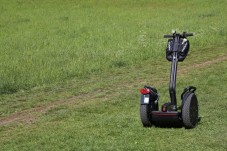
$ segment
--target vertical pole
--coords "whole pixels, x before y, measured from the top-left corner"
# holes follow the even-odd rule
[[[173,105],[172,109],[175,110],[177,110],[177,106],[176,91],[176,80],[177,70],[178,56],[179,40],[179,36],[177,35],[175,35],[174,40],[173,53],[173,57],[171,67],[170,79],[169,88],[169,92],[171,100],[171,105]]]
[[[171,100],[171,104],[173,105],[173,109],[175,110],[177,109],[177,105],[176,92],[176,83],[177,67],[177,61],[178,63],[177,56],[177,52],[173,52],[173,58],[171,66],[170,82],[169,85],[169,92]]]

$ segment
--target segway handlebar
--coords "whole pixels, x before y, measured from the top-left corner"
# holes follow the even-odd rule
[[[185,37],[191,36],[195,36],[194,35],[193,33],[185,33]]]
[[[195,35],[192,33],[188,33],[184,32],[181,34],[177,34],[176,32],[170,35],[166,34],[168,35],[164,35],[164,38],[174,38],[175,36],[179,36],[183,38],[190,36],[191,36]]]

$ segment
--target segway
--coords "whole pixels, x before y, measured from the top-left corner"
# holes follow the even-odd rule
[[[164,35],[164,38],[169,38],[166,49],[166,59],[171,62],[171,69],[169,87],[170,102],[165,103],[161,106],[161,110],[159,112],[159,105],[158,103],[159,99],[159,95],[157,89],[153,87],[149,86],[145,86],[140,90],[141,94],[140,107],[140,114],[142,123],[144,127],[151,127],[152,125],[162,127],[184,127],[188,129],[196,127],[199,120],[198,111],[198,101],[195,92],[197,87],[190,86],[186,87],[181,95],[181,105],[177,107],[176,88],[176,84],[177,66],[178,62],[182,62],[188,54],[189,49],[190,45],[189,40],[186,38],[189,36],[193,36],[193,33],[188,33],[184,32],[181,34],[174,32],[170,35]]]

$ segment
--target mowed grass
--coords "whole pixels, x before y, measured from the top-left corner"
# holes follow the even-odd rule
[[[226,54],[227,37],[225,1],[188,1],[180,2],[176,0],[166,1],[150,1],[146,0],[136,1],[123,0],[119,1],[72,1],[68,0],[64,1],[1,1],[0,10],[0,48],[2,53],[0,57],[0,80],[1,100],[0,117],[6,117],[10,114],[41,106],[45,106],[57,100],[64,100],[66,101],[42,113],[34,112],[29,113],[33,118],[26,122],[18,121],[0,126],[0,142],[1,150],[227,150],[226,102],[227,96],[225,83],[227,83],[226,60],[219,61],[198,67],[194,67],[204,62],[214,60]],[[190,85],[196,86],[202,120],[198,127],[191,130],[169,128],[143,128],[139,116],[139,103],[140,95],[138,91],[145,84],[153,85],[157,87],[161,95],[160,104],[169,101],[168,92],[168,85],[170,65],[165,59],[165,48],[167,39],[163,39],[163,34],[169,33],[172,28],[181,31],[194,32],[196,36],[190,38],[191,46],[190,54],[183,63],[179,64],[179,71],[188,67],[186,71],[179,73],[177,81],[178,102],[180,103],[179,96],[185,86]]]
[[[227,135],[226,130],[226,106],[225,102],[227,95],[224,83],[226,82],[226,60],[224,61],[187,71],[187,75],[178,73],[178,91],[182,92],[183,88],[188,85],[193,85],[197,87],[197,94],[199,101],[200,115],[202,119],[197,128],[191,130],[187,130],[183,128],[159,128],[155,127],[149,128],[143,128],[139,116],[139,96],[138,89],[145,81],[156,85],[161,95],[161,103],[168,101],[168,87],[166,79],[168,79],[168,73],[162,73],[167,77],[158,77],[159,81],[164,81],[163,84],[148,76],[153,71],[149,71],[150,67],[146,66],[136,70],[124,69],[131,74],[119,73],[115,78],[115,85],[110,78],[103,80],[105,86],[101,87],[99,91],[91,92],[85,95],[81,100],[77,100],[73,103],[65,103],[51,109],[40,115],[30,123],[18,122],[11,123],[1,127],[1,141],[2,150],[152,150],[226,150]],[[169,67],[167,62],[166,66],[160,67],[157,63],[154,67],[166,69]],[[186,63],[190,62],[195,58],[187,58]],[[144,74],[138,74],[138,71],[143,72],[147,72],[148,75]],[[179,64],[179,70],[186,66]],[[94,87],[93,83],[90,87]],[[178,100],[180,97],[178,92],[178,94]]]
[[[1,0],[0,13],[0,47],[1,51],[0,60],[0,92],[4,94],[27,90],[36,87],[40,87],[55,83],[63,82],[75,78],[86,79],[90,74],[107,72],[120,67],[128,67],[140,64],[145,60],[149,60],[163,57],[166,41],[163,37],[163,34],[169,33],[172,29],[176,29],[180,32],[184,31],[195,32],[196,37],[191,40],[194,49],[198,49],[215,45],[222,45],[226,43],[226,12],[225,7],[226,1],[185,1],[181,3],[175,0],[169,1],[150,1],[146,0],[138,1],[119,0],[115,1],[104,1],[100,0],[88,1],[74,1],[68,0],[63,2],[58,0],[52,1],[27,1],[29,0],[11,1]]]

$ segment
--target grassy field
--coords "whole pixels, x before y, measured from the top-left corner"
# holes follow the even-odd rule
[[[166,40],[162,38],[163,33],[168,33],[173,29],[177,29],[181,31],[195,32],[197,36],[192,40],[193,48],[197,50],[201,48],[208,47],[215,45],[223,45],[226,41],[226,26],[225,17],[226,11],[224,7],[225,1],[194,1],[177,3],[177,1],[130,1],[126,0],[116,1],[103,1],[99,0],[78,2],[70,1],[28,1],[24,0],[6,1],[1,0],[0,46],[1,50],[0,67],[0,80],[1,78],[0,92],[4,94],[17,92],[64,81],[76,78],[87,78],[89,74],[108,72],[115,68],[131,66],[141,64],[142,60],[151,60],[155,58],[163,58],[163,48],[166,44]]]
[[[213,1],[209,0],[194,0],[188,1],[166,0],[89,0],[79,1],[67,0],[63,1],[57,0],[42,0],[38,1],[22,0],[0,0],[0,92],[0,142],[1,150],[150,150],[227,150],[227,106],[225,102],[227,96],[225,83],[227,82],[227,20],[226,0]],[[168,85],[170,65],[165,59],[165,48],[167,40],[163,38],[163,34],[170,33],[171,29],[176,29],[180,32],[185,31],[196,33],[194,37],[190,37],[191,49],[187,59],[179,65],[177,84],[177,93],[180,94],[185,86],[190,85],[196,86],[202,120],[198,127],[191,130],[168,128],[143,128],[140,121],[139,112],[139,89],[146,84],[156,86],[161,94],[161,104],[169,100],[168,91]]]

